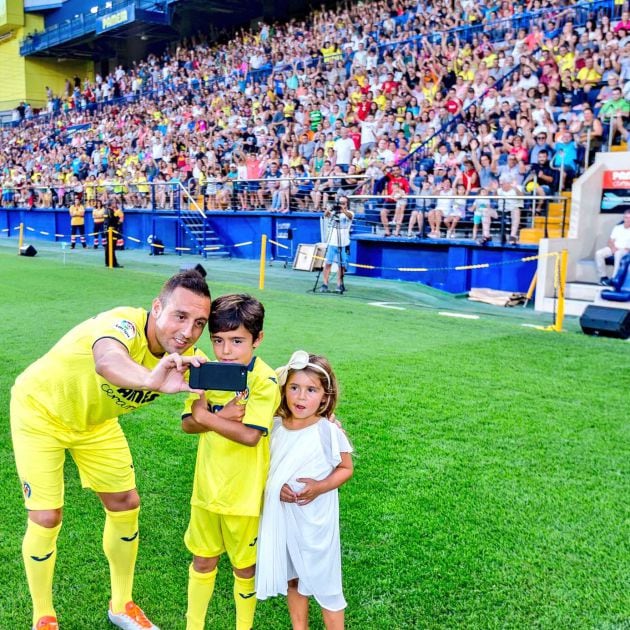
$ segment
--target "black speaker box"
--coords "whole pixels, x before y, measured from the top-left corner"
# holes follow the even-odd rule
[[[22,256],[33,257],[37,254],[37,250],[31,245],[25,245],[20,248],[20,255]]]
[[[627,339],[630,337],[630,310],[625,309],[605,307],[593,305],[588,305],[580,319],[580,324],[584,333],[590,335],[595,335]]]

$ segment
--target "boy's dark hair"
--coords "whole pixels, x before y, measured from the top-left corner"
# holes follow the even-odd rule
[[[248,294],[229,294],[218,297],[212,302],[209,323],[210,334],[221,332],[233,331],[242,324],[252,335],[254,341],[258,338],[263,328],[265,309],[260,301]]]
[[[210,290],[206,281],[202,275],[196,269],[190,269],[176,274],[167,280],[163,286],[159,296],[160,301],[164,303],[175,290],[180,287],[190,291],[200,296],[211,298]]]

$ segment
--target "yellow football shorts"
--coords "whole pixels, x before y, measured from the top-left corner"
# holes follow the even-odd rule
[[[193,555],[206,558],[219,557],[225,550],[233,567],[237,569],[243,569],[252,566],[256,563],[257,540],[259,517],[226,515],[220,514],[192,505],[189,525],[184,540],[187,547]]]
[[[72,431],[52,419],[42,410],[15,394],[15,389],[11,398],[10,410],[12,439],[17,469],[22,485],[26,509],[31,510],[57,509],[64,505],[64,485],[63,472],[66,449],[70,452],[78,468],[82,486],[98,492],[123,492],[135,488],[135,474],[128,444],[117,419],[109,420],[86,431]]]

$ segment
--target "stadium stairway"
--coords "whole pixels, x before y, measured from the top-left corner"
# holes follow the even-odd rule
[[[560,238],[568,232],[571,208],[571,192],[567,191],[561,193],[561,196],[569,200],[565,203],[559,202],[553,202],[549,204],[549,208],[547,220],[547,234],[548,238]],[[545,238],[545,217],[539,216],[534,218],[533,226],[529,228],[522,228],[519,240],[521,243],[536,244],[543,238]],[[566,212],[563,210],[566,203]],[[563,218],[563,211],[565,213]]]
[[[187,211],[182,211],[179,222],[184,230],[194,242],[196,246],[196,253],[205,257],[220,258],[232,257],[229,250],[209,224],[208,220],[201,212]]]

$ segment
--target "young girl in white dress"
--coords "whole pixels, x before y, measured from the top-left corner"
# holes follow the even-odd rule
[[[336,423],[328,420],[334,412],[338,395],[337,381],[330,365],[324,357],[296,350],[287,365],[277,369],[282,399],[271,433],[271,460],[259,530],[256,581],[257,598],[262,600],[279,594],[286,595],[293,630],[308,629],[308,597],[313,596],[321,607],[326,630],[343,630],[346,602],[342,592],[338,496],[337,489],[352,476],[353,468],[350,443]]]

